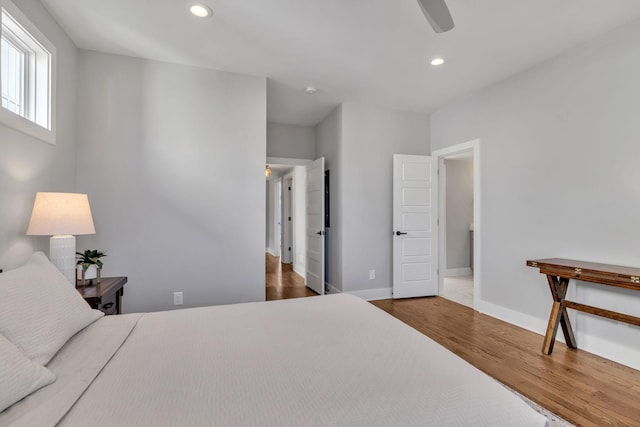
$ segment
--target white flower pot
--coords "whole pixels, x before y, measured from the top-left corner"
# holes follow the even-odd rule
[[[97,266],[94,264],[90,264],[84,274],[84,279],[86,280],[93,279],[97,278]],[[78,277],[82,279],[82,267],[83,266],[79,265],[77,266],[78,270]]]

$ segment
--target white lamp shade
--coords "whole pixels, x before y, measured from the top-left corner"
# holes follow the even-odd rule
[[[37,192],[30,221],[26,235],[75,235],[96,234],[87,194],[67,193],[59,193]]]

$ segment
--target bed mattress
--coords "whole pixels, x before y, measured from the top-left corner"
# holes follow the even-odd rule
[[[0,414],[0,425],[25,426],[249,426],[546,426],[546,419],[497,382],[427,337],[370,304],[354,296],[341,294],[292,300],[198,308],[155,313],[109,316],[99,320],[72,338],[47,366],[57,375],[57,381],[33,394]]]

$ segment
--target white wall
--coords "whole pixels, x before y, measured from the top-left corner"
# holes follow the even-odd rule
[[[464,160],[460,159],[445,159],[446,181],[446,262],[447,274],[455,274],[460,271],[470,274],[472,266],[470,260],[471,241],[470,226],[473,221],[473,159]]]
[[[315,144],[314,127],[284,124],[269,122],[267,124],[267,156],[281,158],[314,159],[315,149]]]
[[[75,46],[38,0],[22,0],[13,2],[49,40],[57,48],[57,96],[56,100],[57,118],[57,145],[52,145],[12,129],[0,124],[0,219],[0,268],[7,269],[15,268],[23,263],[35,249],[48,253],[49,237],[29,237],[25,235],[35,197],[37,191],[73,192],[75,187],[76,143],[75,129],[76,125],[76,84],[77,50]]]
[[[640,111],[640,22],[635,22],[572,50],[558,58],[437,111],[432,115],[432,148],[437,149],[477,138],[481,140],[482,184],[482,305],[477,309],[543,333],[551,306],[551,298],[545,278],[532,268],[524,267],[527,259],[558,257],[624,265],[639,266],[640,216],[640,128],[637,124]],[[640,329],[622,326],[612,321],[578,314],[574,323],[579,347],[640,369]],[[582,284],[575,298],[582,302],[639,316],[639,293]]]
[[[295,166],[292,173],[293,177],[293,236],[294,242],[293,265],[293,270],[303,277],[306,277],[306,198],[306,190],[307,186],[306,175],[306,166]]]
[[[267,184],[269,188],[269,198],[267,201],[267,212],[268,218],[267,227],[268,241],[267,252],[274,256],[281,256],[282,237],[283,209],[283,183],[286,176],[290,176],[290,173],[283,173],[279,174],[273,173],[267,180]]]
[[[268,252],[269,250],[269,221],[270,215],[269,217],[270,203],[270,189],[269,182],[265,180],[265,195],[266,199],[265,220],[265,251]]]
[[[106,250],[105,275],[127,275],[130,279],[125,291],[125,312],[171,309],[173,291],[183,291],[185,307],[264,300],[264,255],[263,250],[265,193],[264,182],[264,163],[266,152],[266,80],[261,78],[80,50],[79,62],[78,113],[78,189],[90,195],[97,235],[79,238],[79,246]]]
[[[275,256],[273,247],[274,245],[273,237],[274,229],[274,225],[273,227],[276,206],[275,205],[275,179],[267,179],[266,182],[267,189],[266,212],[266,233],[267,237],[266,252],[270,253],[270,254]]]

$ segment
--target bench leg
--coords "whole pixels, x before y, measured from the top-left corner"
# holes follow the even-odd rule
[[[567,292],[569,282],[569,278],[560,278],[556,276],[547,275],[549,285],[554,300],[546,332],[542,352],[548,355],[552,353],[559,323],[561,325],[567,346],[571,348],[577,348],[576,342],[566,308],[562,304]]]

